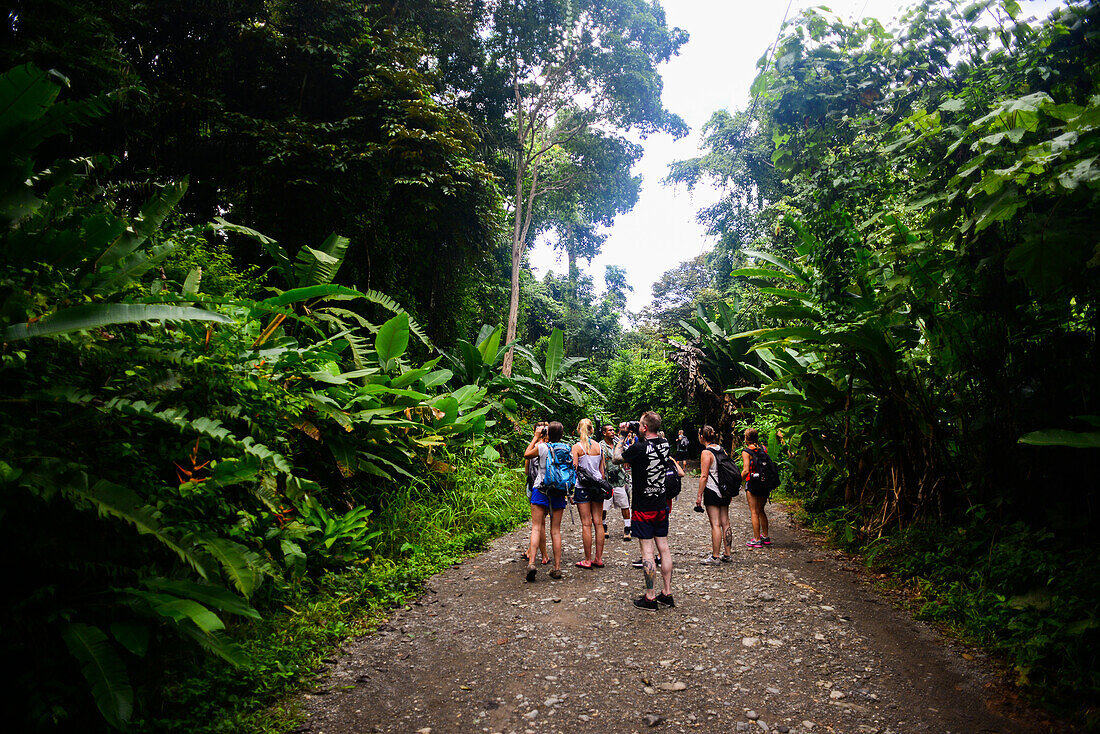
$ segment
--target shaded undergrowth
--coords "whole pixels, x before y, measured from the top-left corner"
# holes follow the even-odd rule
[[[905,588],[915,617],[933,623],[954,636],[991,652],[1001,664],[1008,680],[1028,700],[1093,731],[1100,730],[1100,601],[1100,578],[1095,571],[1100,543],[1069,516],[1059,517],[1058,531],[1012,519],[1008,509],[976,505],[955,522],[924,520],[880,537],[865,538],[860,532],[861,518],[855,511],[838,508],[815,511],[790,490],[776,497],[794,506],[798,518],[844,551],[858,555],[868,567],[885,576],[888,584]]]
[[[197,669],[170,671],[163,679],[173,681],[160,691],[161,710],[135,725],[136,732],[286,732],[300,717],[291,696],[311,686],[325,660],[338,652],[341,643],[349,637],[370,632],[386,618],[388,612],[419,593],[425,579],[481,549],[494,538],[521,523],[528,514],[520,474],[490,464],[459,461],[437,483],[419,481],[388,497],[385,505],[373,516],[371,528],[378,532],[374,554],[341,571],[328,573],[311,582],[283,588],[278,612],[248,626],[237,627],[234,634],[251,656],[251,666],[234,669],[216,660],[197,661]]]

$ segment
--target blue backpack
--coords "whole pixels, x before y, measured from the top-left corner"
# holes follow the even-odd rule
[[[571,494],[576,483],[577,478],[570,447],[563,443],[549,443],[548,449],[547,465],[545,469],[542,491],[549,496],[558,497],[564,497]]]

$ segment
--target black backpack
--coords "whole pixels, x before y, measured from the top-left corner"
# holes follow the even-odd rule
[[[734,497],[739,494],[742,478],[739,468],[729,455],[721,448],[716,450],[708,447],[707,450],[713,454],[716,465],[717,484],[722,497]]]
[[[763,447],[757,450],[747,448],[743,449],[750,454],[750,470],[752,474],[758,474],[761,487],[767,492],[776,489],[780,483],[778,468]]]
[[[605,501],[613,496],[613,489],[612,485],[597,473],[592,472],[587,466],[581,465],[577,467],[578,484],[588,492],[593,501]]]

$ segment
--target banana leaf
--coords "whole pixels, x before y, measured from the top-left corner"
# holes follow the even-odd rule
[[[124,729],[133,712],[134,693],[123,662],[103,631],[92,625],[73,623],[65,626],[62,636],[71,654],[80,662],[82,673],[89,685],[97,707],[107,722],[117,729]]]
[[[1018,443],[1040,446],[1060,446],[1076,448],[1100,448],[1100,432],[1093,431],[1089,432],[1080,432],[1058,429],[1047,429],[1028,433],[1018,439]]]
[[[233,320],[222,314],[192,307],[169,306],[157,304],[139,304],[97,303],[76,306],[59,311],[37,321],[12,325],[4,330],[2,338],[6,341],[101,328],[109,325],[155,321],[186,321],[191,320],[228,323]]]

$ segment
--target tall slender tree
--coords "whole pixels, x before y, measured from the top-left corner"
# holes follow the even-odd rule
[[[501,3],[494,9],[489,44],[496,67],[507,69],[512,92],[511,115],[512,132],[510,205],[511,225],[511,287],[506,340],[515,339],[519,299],[519,275],[536,216],[546,193],[570,187],[584,163],[570,152],[570,145],[598,130],[620,135],[632,131],[642,136],[661,131],[679,135],[687,133],[682,119],[666,110],[660,100],[662,83],[656,66],[672,57],[688,37],[683,30],[668,27],[662,7],[653,0],[515,0]],[[504,371],[511,374],[512,353],[507,354]],[[551,156],[563,153],[564,157],[551,163]]]

